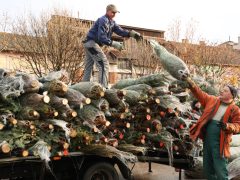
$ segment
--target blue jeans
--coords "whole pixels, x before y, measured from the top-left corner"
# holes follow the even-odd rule
[[[96,65],[99,71],[99,83],[106,87],[108,86],[108,79],[109,67],[109,63],[106,56],[99,45],[94,41],[92,40],[90,40],[85,43],[84,42],[85,54],[85,66],[84,70],[83,81],[90,81],[90,80],[92,74],[94,62]]]

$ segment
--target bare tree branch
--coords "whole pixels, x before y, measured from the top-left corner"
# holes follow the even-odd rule
[[[9,37],[7,33],[9,30],[10,19],[8,15],[9,14],[2,12],[4,13],[0,14],[0,52],[4,50],[5,50],[9,43],[8,39]]]
[[[56,71],[64,69],[69,73],[71,79],[74,79],[78,74],[83,65],[83,61],[84,53],[83,48],[82,41],[86,36],[87,31],[91,25],[90,23],[82,22],[78,19],[70,18],[72,14],[67,11],[63,10],[55,10],[51,13],[53,14],[44,12],[39,16],[40,17],[30,14],[26,17],[20,17],[17,21],[13,26],[13,30],[15,38],[16,50],[21,52],[23,54],[25,63],[27,63],[31,69],[37,76],[41,77],[46,73],[50,71]]]

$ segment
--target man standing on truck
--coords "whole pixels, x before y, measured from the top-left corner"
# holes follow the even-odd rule
[[[232,134],[239,133],[240,131],[240,109],[234,104],[234,100],[237,95],[237,90],[233,86],[227,85],[225,87],[221,88],[219,97],[212,96],[204,92],[189,78],[186,79],[190,86],[190,89],[193,94],[200,102],[204,109],[203,114],[194,126],[190,128],[190,137],[194,142],[198,137],[203,139],[203,166],[204,172],[208,180],[228,180],[227,159],[230,155],[230,143]]]
[[[97,67],[99,70],[99,83],[103,85],[103,86],[107,88],[108,84],[109,63],[106,56],[102,50],[101,47],[104,45],[111,46],[121,51],[124,48],[122,43],[115,41],[111,40],[112,34],[113,32],[120,36],[125,37],[132,37],[136,39],[137,40],[141,40],[142,36],[137,32],[132,30],[130,31],[122,29],[113,19],[118,11],[115,5],[111,4],[106,7],[106,14],[98,19],[94,24],[92,28],[89,31],[85,40],[83,41],[85,50],[85,66],[83,78],[83,81],[90,81],[91,75],[92,75],[93,67],[94,63],[96,63]]]

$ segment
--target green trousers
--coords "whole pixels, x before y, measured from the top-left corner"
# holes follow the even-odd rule
[[[211,120],[207,125],[206,129],[206,133],[204,138],[203,149],[203,167],[205,175],[208,180],[228,180],[227,161],[228,160],[220,155],[220,127],[217,125],[219,121]]]

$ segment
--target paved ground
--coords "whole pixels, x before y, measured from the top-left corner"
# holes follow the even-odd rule
[[[166,180],[178,180],[178,172],[175,171],[175,169],[169,166],[152,163],[152,172],[148,172],[148,163],[137,163],[133,171],[134,179],[137,180],[159,180],[157,179]]]
[[[148,172],[148,163],[145,163],[137,162],[133,170],[133,174],[134,180],[178,180],[179,178],[179,173],[175,171],[176,170],[172,167],[164,165],[153,163],[152,164],[152,171],[154,172]],[[184,171],[182,174],[182,180],[190,180],[186,178],[184,178]],[[120,178],[120,180],[123,180],[123,178]],[[130,165],[129,167],[131,167]]]
[[[133,174],[134,180],[178,180],[178,172],[175,171],[175,169],[169,166],[157,164],[156,163],[152,163],[152,171],[154,172],[148,172],[148,163],[143,163],[139,162],[137,163],[136,163],[134,168],[133,170]],[[121,180],[124,178],[120,178]],[[131,167],[130,165],[129,167]]]

